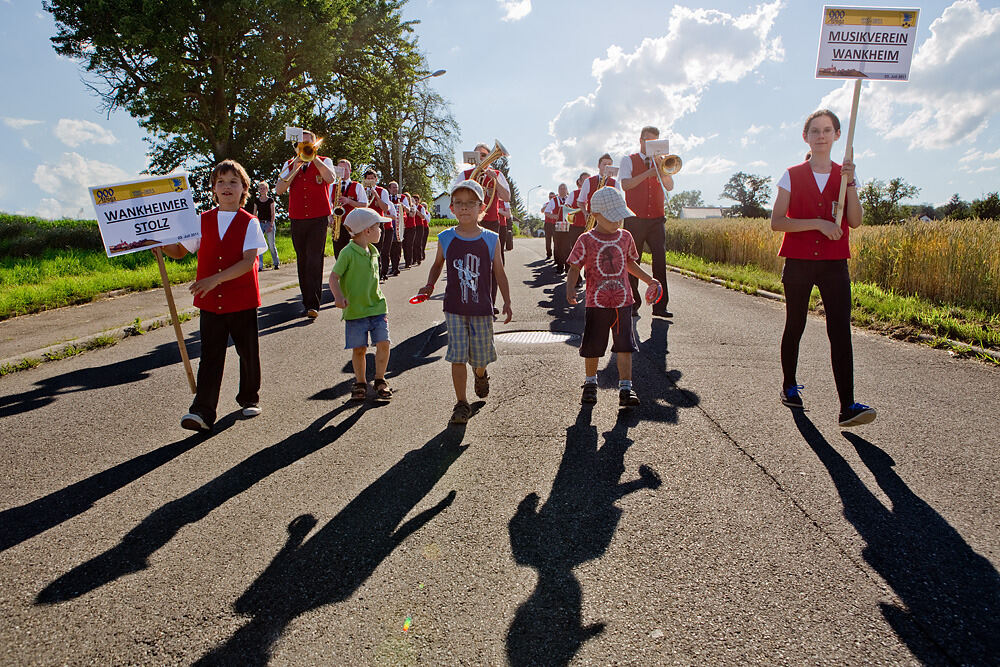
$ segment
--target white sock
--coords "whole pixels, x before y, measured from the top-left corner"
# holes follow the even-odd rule
[[[585,379],[585,383],[590,384],[597,384],[598,382],[597,376],[593,376],[586,376]]]
[[[619,380],[619,390],[632,390],[632,384],[631,380]]]

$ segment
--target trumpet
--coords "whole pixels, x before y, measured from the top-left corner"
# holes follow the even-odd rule
[[[499,141],[495,139],[495,147],[475,166],[470,174],[469,179],[479,182],[487,194],[486,207],[491,207],[496,195],[496,187],[493,180],[485,178],[486,169],[495,161],[501,157],[508,157],[509,153]]]
[[[321,137],[313,142],[300,141],[296,145],[296,152],[299,160],[306,163],[313,161],[317,157],[319,148],[323,141]]]

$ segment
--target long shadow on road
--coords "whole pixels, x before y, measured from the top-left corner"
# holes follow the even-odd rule
[[[861,555],[892,589],[906,608],[883,603],[880,609],[888,622],[917,658],[926,664],[951,664],[976,665],[997,664],[1000,657],[1000,575],[988,560],[975,552],[946,519],[912,491],[893,469],[895,463],[889,455],[872,443],[852,433],[843,433],[892,504],[888,510],[867,487],[843,457],[826,440],[802,411],[792,410],[796,425],[806,441],[826,468],[841,497],[845,517],[867,543]]]
[[[118,545],[71,570],[45,587],[36,597],[36,604],[51,604],[79,597],[128,574],[147,569],[149,557],[166,544],[185,526],[201,520],[212,511],[269,476],[334,442],[359,421],[367,407],[356,408],[346,403],[315,421],[308,428],[257,452],[219,476],[187,494],[158,508],[124,536]],[[350,414],[342,421],[332,426],[327,425],[341,413],[349,410]]]
[[[235,611],[253,617],[226,642],[199,660],[199,664],[267,665],[273,646],[293,619],[312,609],[345,600],[361,587],[385,558],[408,537],[425,525],[453,502],[456,493],[453,489],[436,504],[403,522],[404,518],[433,488],[468,446],[461,445],[465,427],[450,427],[420,447],[410,451],[365,489],[315,534],[304,540],[318,522],[313,515],[300,515],[289,524],[287,541],[268,566],[234,605]]]
[[[210,434],[195,434],[176,442],[165,445],[77,482],[29,503],[0,512],[0,553],[90,509],[100,499],[108,496],[220,433],[238,420],[233,413],[219,420]],[[431,327],[403,341],[394,347],[390,356],[389,376],[394,377],[410,370],[434,361],[440,357],[430,355],[445,345],[444,324]],[[334,400],[347,395],[353,382],[353,377],[319,392],[311,398],[315,400]]]
[[[639,466],[639,477],[629,482],[619,482],[625,471],[624,456],[633,441],[628,438],[628,427],[635,425],[635,416],[629,411],[620,411],[614,429],[604,434],[605,443],[598,449],[597,429],[591,425],[591,406],[582,406],[574,425],[567,429],[566,448],[548,498],[539,510],[539,495],[533,492],[523,499],[509,525],[510,542],[515,561],[538,570],[538,583],[532,595],[518,608],[506,637],[508,658],[513,666],[567,664],[585,642],[603,631],[604,623],[583,626],[581,612],[582,590],[572,570],[580,564],[601,557],[610,546],[623,512],[616,504],[619,499],[641,489],[657,489],[661,483],[659,476],[646,465]]]

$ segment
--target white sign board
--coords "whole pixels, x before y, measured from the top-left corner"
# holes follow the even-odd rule
[[[200,236],[200,218],[196,212],[187,174],[182,173],[166,176],[155,176],[144,179],[89,188],[107,255],[112,257]]]
[[[645,143],[646,149],[645,154],[650,157],[661,155],[669,155],[669,139],[658,139],[656,140],[647,140]]]
[[[816,74],[817,78],[862,79],[897,81],[907,81],[916,38],[918,10],[856,7],[838,7],[824,6]]]

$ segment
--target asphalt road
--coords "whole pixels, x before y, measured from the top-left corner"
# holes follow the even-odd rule
[[[216,432],[208,438],[179,428],[190,397],[170,327],[103,349],[0,378],[0,664],[515,664],[998,664],[1000,658],[1000,501],[998,497],[1000,369],[858,331],[854,333],[857,397],[880,411],[873,425],[840,431],[823,320],[810,317],[799,362],[808,411],[792,412],[777,402],[783,305],[671,274],[671,320],[638,319],[641,353],[634,358],[636,390],[645,403],[635,411],[618,411],[614,357],[601,361],[599,404],[581,409],[582,360],[573,344],[499,343],[490,394],[466,428],[448,427],[453,398],[440,300],[413,306],[406,301],[426,279],[426,264],[386,283],[393,343],[389,377],[396,396],[388,406],[346,404],[352,378],[338,312],[328,302],[315,323],[300,319],[296,289],[269,293],[260,312],[263,380],[261,417],[243,420],[236,409],[236,353],[230,350]],[[537,240],[520,240],[509,260],[515,320],[497,331],[582,331],[583,307],[570,308]],[[190,353],[198,363],[196,320],[184,324]]]

